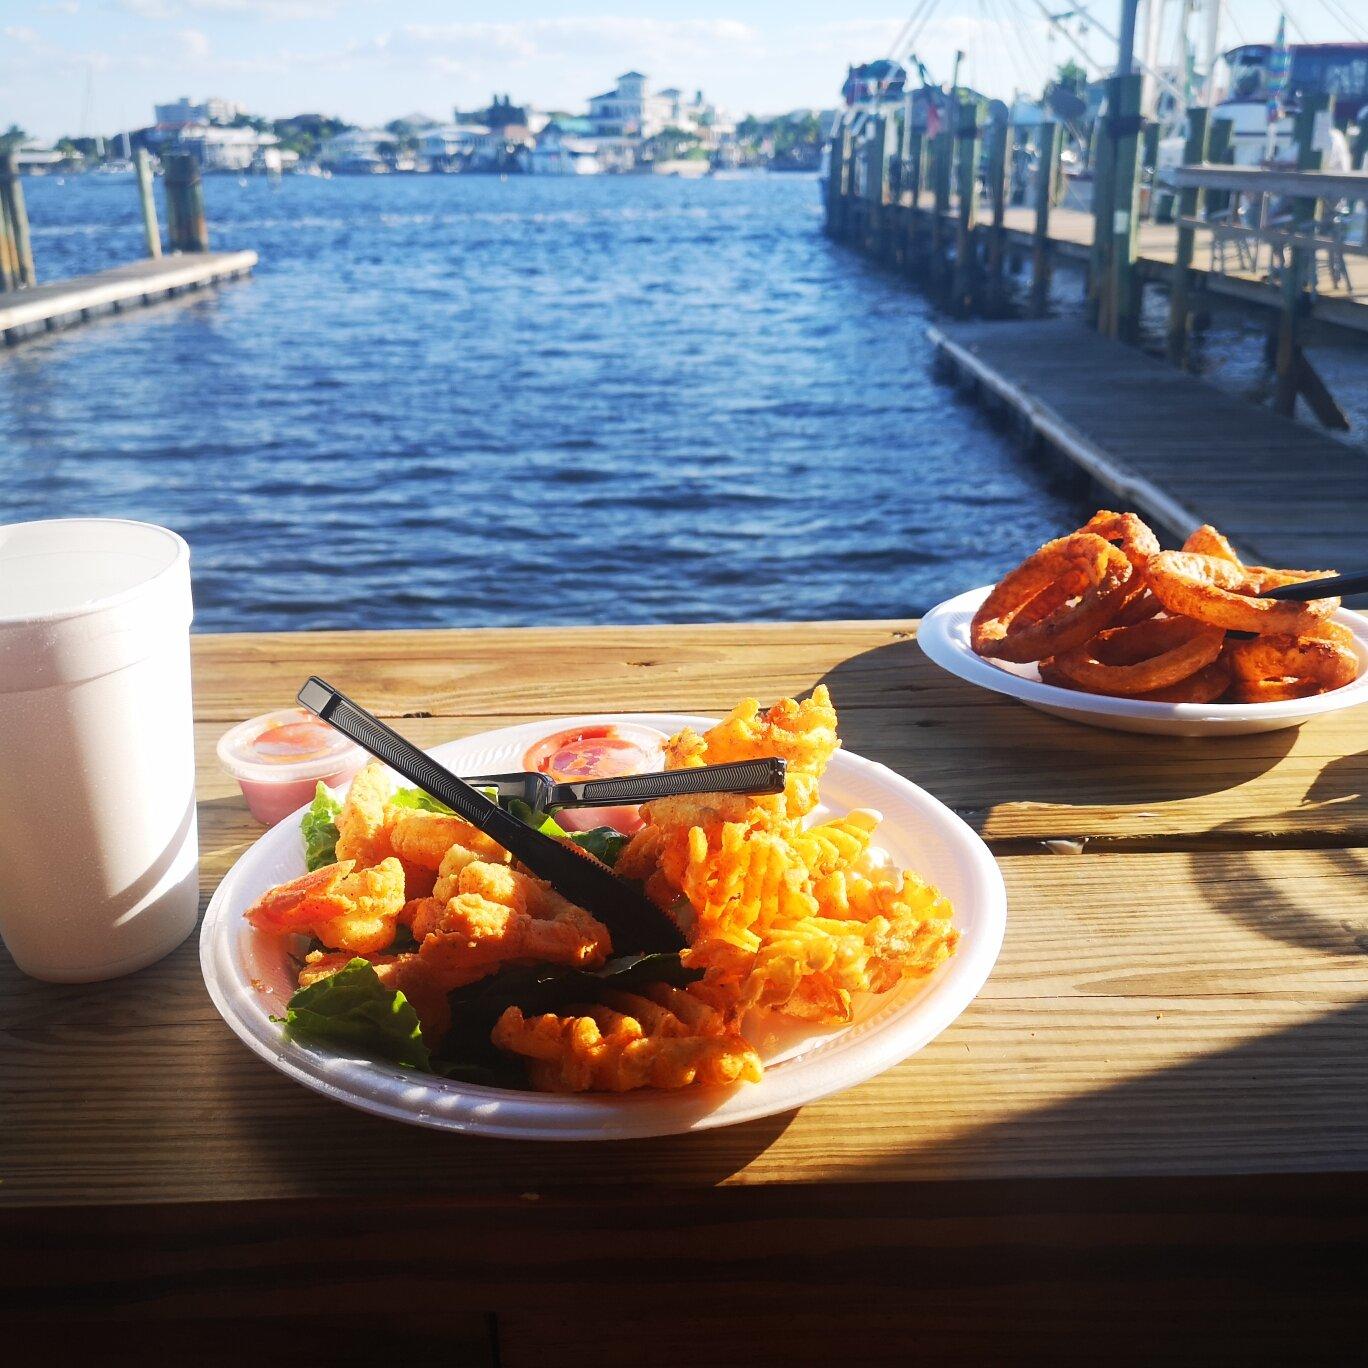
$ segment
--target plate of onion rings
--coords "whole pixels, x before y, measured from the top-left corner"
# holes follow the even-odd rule
[[[1296,602],[1260,596],[1275,587],[1327,577],[1331,570],[1286,570],[1245,564],[1224,537],[1209,525],[1197,529],[1179,551],[1162,551],[1153,532],[1134,514],[1100,511],[1078,531],[1046,543],[996,584],[968,591],[937,606],[922,622],[917,639],[928,658],[961,678],[1069,720],[1122,731],[1204,736],[1270,731],[1298,725],[1312,716],[1368,702],[1368,621],[1331,598]]]

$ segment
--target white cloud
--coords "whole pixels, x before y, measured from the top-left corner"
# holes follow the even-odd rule
[[[37,7],[40,13],[59,13],[71,15],[78,13],[80,6],[77,0],[43,0]]]
[[[166,0],[119,0],[120,8],[141,18],[162,20],[173,18],[177,8]]]
[[[189,61],[204,61],[210,56],[210,43],[208,37],[202,32],[195,29],[187,28],[179,31],[177,35],[181,44],[182,54]]]

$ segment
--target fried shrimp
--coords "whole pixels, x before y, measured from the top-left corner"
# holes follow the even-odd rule
[[[379,761],[372,761],[360,770],[353,778],[337,821],[339,835],[336,850],[338,860],[352,860],[360,869],[374,865],[395,853],[390,843],[386,809],[393,790],[384,766]]]
[[[404,905],[404,871],[398,860],[391,856],[372,868],[356,870],[351,859],[339,862],[269,891],[244,915],[255,927],[278,934],[302,933],[312,935],[326,947],[345,950],[362,955],[383,950],[393,942],[399,914]]]
[[[391,813],[389,837],[394,853],[416,865],[440,872],[448,852],[455,846],[474,853],[477,858],[488,861],[508,860],[507,854],[494,840],[460,817],[418,809],[402,809]]]
[[[448,991],[483,977],[510,962],[548,963],[591,968],[603,962],[612,946],[606,929],[592,915],[566,902],[556,915],[540,918],[471,893],[464,893],[449,901],[420,945],[419,955],[435,981]]]

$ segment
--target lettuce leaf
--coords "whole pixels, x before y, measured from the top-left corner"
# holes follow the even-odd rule
[[[453,810],[424,791],[415,787],[397,789],[389,801],[392,806],[404,808],[416,809],[452,815]]]
[[[416,1069],[430,1070],[430,1054],[422,1040],[418,1015],[401,991],[385,988],[369,961],[358,957],[351,960],[342,970],[296,992],[289,1001],[283,1021],[287,1035],[316,1044],[347,1048]]]
[[[314,798],[300,822],[305,846],[306,867],[311,872],[335,862],[338,833],[336,819],[343,806],[336,794],[321,781],[317,785]]]
[[[525,801],[514,799],[507,804],[509,812],[525,823],[550,836],[570,840],[612,867],[630,838],[613,828],[604,826],[581,832],[571,832],[562,828],[553,815],[542,812],[535,812]]]
[[[570,839],[611,867],[615,865],[619,856],[630,838],[614,828],[607,826],[600,826],[587,831],[570,833]]]

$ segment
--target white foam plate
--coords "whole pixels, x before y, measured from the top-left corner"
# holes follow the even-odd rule
[[[270,1016],[280,1015],[295,986],[295,971],[281,941],[252,929],[242,915],[262,891],[305,872],[297,814],[267,832],[236,862],[210,901],[201,934],[201,966],[210,995],[225,1021],[249,1048],[288,1077],[335,1100],[394,1119],[450,1131],[527,1139],[568,1140],[617,1139],[683,1132],[742,1122],[787,1110],[866,1080],[919,1050],[954,1021],[977,994],[997,957],[1005,926],[1006,895],[999,869],[979,836],[943,804],[884,766],[843,751],[835,755],[822,783],[823,813],[871,806],[885,815],[876,840],[900,863],[938,886],[952,901],[962,938],[956,954],[927,979],[860,1002],[852,1025],[824,1030],[767,1017],[763,1034],[747,1025],[766,1066],[762,1082],[724,1088],[565,1096],[475,1086],[287,1040]],[[494,731],[435,747],[430,754],[459,774],[516,770],[529,744],[555,731],[595,723],[631,721],[672,733],[684,726],[711,726],[710,719],[666,714],[601,715],[554,719]]]
[[[1017,699],[1038,710],[1088,725],[1122,731],[1187,736],[1224,736],[1270,731],[1296,726],[1316,715],[1338,711],[1368,701],[1368,624],[1362,616],[1341,608],[1334,618],[1352,631],[1360,664],[1359,678],[1338,690],[1303,699],[1257,704],[1169,704],[1084,693],[1041,683],[1036,665],[991,661],[977,655],[970,644],[971,619],[993,586],[967,591],[936,606],[922,621],[916,638],[924,653],[936,664],[968,682]]]

